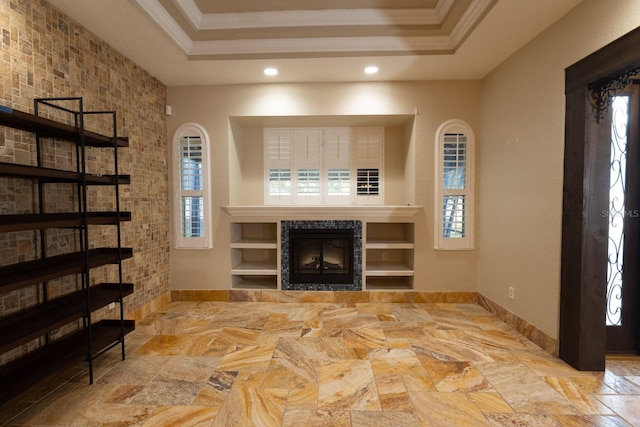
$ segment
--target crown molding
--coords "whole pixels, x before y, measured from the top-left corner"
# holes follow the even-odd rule
[[[452,31],[450,35],[450,39],[453,46],[457,48],[479,23],[485,15],[495,4],[498,0],[473,0],[473,2],[465,12]]]
[[[333,10],[310,10],[276,11],[208,14],[203,15],[184,11],[194,27],[199,31],[229,29],[277,28],[292,27],[345,26],[419,26],[439,26],[443,21],[435,10],[427,9],[391,9],[382,11],[378,9],[347,9],[341,10],[335,9]]]
[[[350,37],[291,39],[228,40],[206,41],[193,42],[189,55],[238,55],[288,53],[297,53],[305,55],[310,55],[322,53],[367,53],[371,52],[384,53],[412,53],[430,51],[450,52],[454,48],[448,36],[439,36],[435,37],[416,37],[400,39],[392,37]]]
[[[188,54],[192,49],[194,43],[189,36],[166,10],[157,0],[134,0],[176,43]]]

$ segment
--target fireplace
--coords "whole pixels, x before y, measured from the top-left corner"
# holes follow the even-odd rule
[[[327,229],[290,229],[289,234],[289,257],[290,261],[289,282],[295,284],[323,283],[330,284],[348,284],[353,283],[353,230]]]
[[[362,227],[360,221],[319,220],[321,221],[282,221],[281,227],[282,259],[282,290],[362,290]]]

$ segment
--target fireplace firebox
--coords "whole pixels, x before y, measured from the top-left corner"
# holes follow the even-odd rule
[[[282,220],[281,225],[281,271],[282,289],[289,291],[362,291],[362,222],[358,220]]]
[[[353,283],[353,229],[290,229],[289,233],[290,267],[289,282],[293,284],[323,283],[330,284],[348,284]]]

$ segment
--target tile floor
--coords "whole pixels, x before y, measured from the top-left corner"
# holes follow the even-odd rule
[[[136,331],[127,337],[127,359],[122,362],[117,348],[97,360],[95,385],[88,385],[86,368],[77,368],[56,379],[42,384],[0,408],[0,424],[15,426],[331,426],[634,426],[640,426],[640,361],[608,361],[606,372],[579,372],[547,354],[476,304],[309,303],[201,302],[174,302],[138,323]]]

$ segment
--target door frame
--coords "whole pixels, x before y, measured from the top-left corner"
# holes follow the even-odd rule
[[[606,347],[606,263],[608,239],[608,217],[602,213],[608,210],[610,153],[608,129],[598,123],[606,111],[612,94],[623,89],[634,75],[640,74],[640,31],[639,27],[564,70],[566,103],[561,261],[559,356],[576,369],[601,371],[605,369]]]

